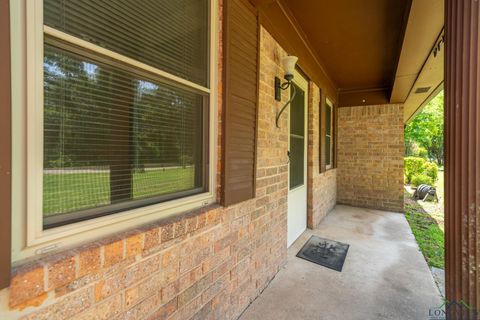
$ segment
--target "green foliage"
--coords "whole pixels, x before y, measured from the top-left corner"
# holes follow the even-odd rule
[[[429,266],[444,269],[444,233],[436,222],[428,213],[424,211],[422,207],[416,203],[405,205],[405,215],[411,227],[412,231],[423,254]]]
[[[407,184],[411,183],[413,176],[417,175],[421,173],[422,173],[422,169],[426,162],[426,160],[422,158],[416,157],[407,157],[405,158],[404,159],[404,167],[405,181]]]
[[[44,162],[46,168],[91,167],[111,165],[111,155],[128,147],[135,154],[129,160],[135,169],[146,165],[169,166],[189,165],[195,163],[201,138],[201,126],[197,120],[202,118],[201,96],[187,91],[174,89],[166,85],[161,85],[144,78],[128,74],[102,64],[63,51],[47,45],[45,49],[44,64],[44,86],[45,102],[44,107],[45,143]]]
[[[194,160],[192,156],[188,155],[181,155],[180,157],[180,161],[182,164],[184,168],[189,165],[194,165]]]
[[[424,148],[420,146],[419,145],[417,142],[406,143],[405,145],[405,155],[407,156],[418,157],[426,159],[428,159],[428,151]]]
[[[423,172],[428,176],[435,182],[438,180],[438,166],[436,163],[432,162],[426,162],[423,168],[424,168]]]
[[[417,157],[406,157],[404,160],[404,165],[405,183],[414,185],[425,184],[433,185],[437,181],[438,177],[438,167],[436,163],[430,162],[423,158]]]
[[[411,180],[411,184],[414,186],[418,186],[422,184],[433,185],[434,185],[434,181],[431,177],[426,174],[422,173],[417,173],[419,174],[414,175]]]
[[[60,168],[64,166],[65,167],[70,167],[72,166],[72,162],[71,158],[67,155],[63,154],[59,154],[57,158],[52,159],[48,161],[47,166],[49,168]]]
[[[421,147],[417,147],[419,148],[415,151],[418,153],[414,154],[414,155],[418,157],[420,157],[426,159],[428,158],[428,152],[425,148]]]
[[[422,157],[423,151],[415,152],[416,146],[427,150],[428,158],[436,161],[439,165],[443,164],[444,125],[444,113],[443,102],[444,96],[442,91],[411,121],[408,124],[405,129],[405,156],[418,156]]]

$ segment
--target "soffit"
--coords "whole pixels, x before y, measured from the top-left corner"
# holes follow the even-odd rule
[[[432,99],[443,89],[444,69],[444,32],[438,38],[433,48],[415,80],[404,103],[404,122],[407,123],[409,121]]]
[[[414,0],[412,4],[396,73],[391,98],[391,103],[401,103],[405,101],[419,75],[424,67],[429,56],[443,28],[444,22],[444,0]],[[430,87],[436,84],[431,82]],[[443,74],[440,79],[443,80]]]
[[[410,5],[410,0],[367,0],[363,1],[353,0],[320,1],[316,0],[279,0],[287,5],[325,67],[329,75],[336,84],[340,90],[362,90],[391,87],[401,46],[404,28]]]

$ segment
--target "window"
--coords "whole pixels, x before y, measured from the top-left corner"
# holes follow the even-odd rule
[[[28,0],[24,15],[21,6],[13,6],[18,16],[25,16],[26,34],[27,75],[25,79],[28,97],[25,111],[28,148],[24,155],[28,170],[25,187],[27,191],[27,244],[37,244],[44,235],[49,241],[61,236],[83,231],[120,222],[151,214],[151,219],[214,202],[214,184],[215,106],[216,8],[214,0],[163,0],[140,2],[132,0],[112,1]],[[72,231],[72,223],[81,227]],[[91,221],[102,221],[98,226]]]
[[[326,99],[325,112],[325,157],[326,169],[331,169],[333,162],[333,134],[332,126],[333,122],[333,106],[329,99]]]
[[[296,93],[291,103],[290,114],[289,157],[289,189],[291,190],[300,186],[304,185],[305,173],[305,96],[305,92],[299,86],[292,82],[291,89],[291,95],[292,97],[295,91]]]
[[[57,47],[46,42],[44,66],[44,133],[43,204],[44,226],[47,228],[120,210],[205,191],[204,133],[206,113],[204,109],[206,99],[204,95],[173,86],[140,75],[141,73],[106,64]]]

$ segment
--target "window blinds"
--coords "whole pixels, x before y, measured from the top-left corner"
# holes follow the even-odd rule
[[[44,150],[43,199],[44,227],[48,228],[144,205],[202,192],[207,189],[207,172],[206,140],[208,96],[183,86],[178,86],[130,66],[110,62],[108,57],[100,57],[86,50],[46,37],[44,49]],[[207,1],[186,0],[182,1],[65,1],[45,0],[45,23],[66,32],[202,85],[207,82],[206,44],[207,16],[208,10]]]
[[[113,1],[95,0],[44,0],[44,23],[48,26],[147,64],[203,86],[207,87],[208,53],[208,32],[209,28],[208,5],[208,0],[117,0]]]

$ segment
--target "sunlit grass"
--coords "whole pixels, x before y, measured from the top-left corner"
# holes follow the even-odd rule
[[[437,220],[430,213],[426,212],[421,205],[411,199],[411,194],[405,191],[405,215],[409,223],[418,244],[429,266],[444,269],[444,233]],[[442,223],[443,221],[443,213],[442,215]]]
[[[61,173],[63,174],[50,173],[44,174],[43,182],[44,186],[43,191],[43,211],[45,216],[47,216],[100,206],[110,204],[110,174],[107,172],[89,172],[87,173]],[[183,168],[150,170],[143,172],[135,172],[133,175],[133,198],[138,199],[156,195],[160,195],[175,192],[192,189],[194,186],[194,167]]]

